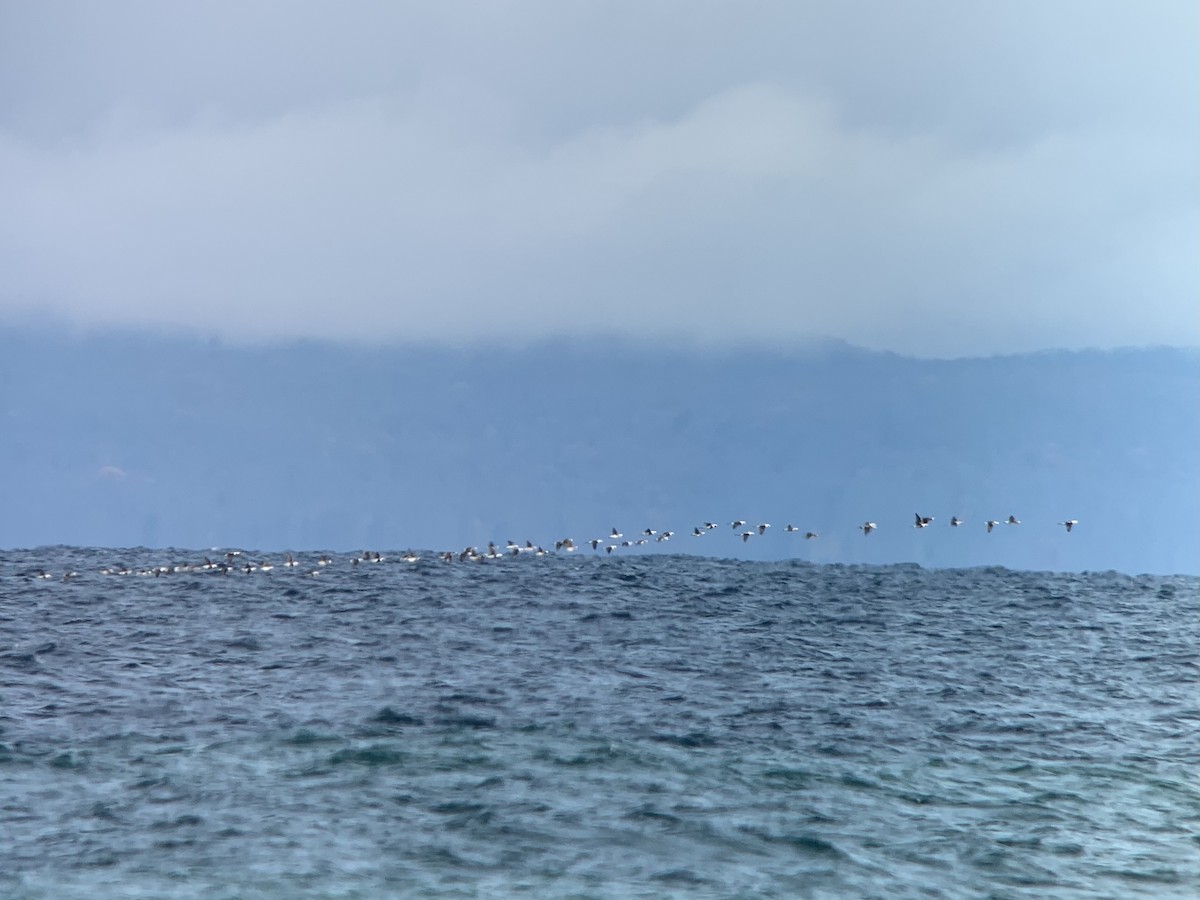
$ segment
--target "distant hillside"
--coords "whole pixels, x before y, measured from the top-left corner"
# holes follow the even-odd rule
[[[613,343],[563,343],[520,350],[368,349],[319,344],[240,348],[195,340],[126,335],[82,338],[0,329],[0,547],[48,544],[282,548],[453,548],[507,539],[540,542],[666,527],[679,532],[668,546],[679,552],[843,562],[917,561],[925,565],[1200,572],[1200,355],[1169,349],[1043,354],[954,361],[920,361],[830,344],[798,351],[678,352]],[[736,518],[773,524],[765,537],[741,543],[727,523]],[[1023,522],[986,535],[982,522],[1012,513]],[[723,524],[714,534],[692,539],[690,529],[708,518]],[[782,532],[788,522],[822,533],[815,542]],[[937,517],[931,529],[911,528],[914,512]],[[870,518],[880,530],[865,538],[855,527]],[[1081,521],[1073,534],[1054,524],[1067,516]],[[961,530],[947,527],[952,513],[968,520]]]

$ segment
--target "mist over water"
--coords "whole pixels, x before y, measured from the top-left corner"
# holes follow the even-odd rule
[[[528,538],[548,548],[559,538],[606,538],[614,525],[635,539],[645,527],[678,532],[662,549],[761,560],[801,557],[817,563],[917,563],[942,569],[996,564],[1023,570],[1102,570],[1199,574],[1200,353],[1165,349],[1051,354],[978,360],[920,361],[830,344],[789,352],[696,353],[599,341],[515,350],[382,347],[369,351],[331,344],[243,347],[117,334],[77,339],[54,333],[8,333],[0,326],[0,383],[21,386],[0,394],[0,470],[21,474],[7,481],[0,548],[51,544],[167,547],[452,548]],[[743,544],[729,522],[774,523],[766,535]],[[984,522],[1012,514],[1024,524],[988,535]],[[709,519],[722,525],[715,533],[694,540],[691,530]],[[911,528],[916,513],[937,518],[930,529]],[[880,525],[868,538],[857,530],[867,519]],[[1057,522],[1080,520],[1069,536]]]
[[[0,554],[0,831],[0,892],[9,897],[562,896],[713,896],[778,897],[1191,896],[1200,874],[1197,762],[1200,579],[1146,576],[767,563],[673,556],[508,558],[468,565],[386,558],[376,565],[301,553],[297,569],[106,576],[98,570],[121,561],[133,571],[167,562],[162,552],[54,549]]]

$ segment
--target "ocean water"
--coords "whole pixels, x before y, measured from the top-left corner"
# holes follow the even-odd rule
[[[1196,897],[1200,871],[1200,578],[764,563],[677,556],[533,556],[465,564],[391,557],[355,566],[344,554],[317,568],[315,554],[297,554],[301,567],[263,572],[136,574],[139,569],[203,559],[203,552],[51,548],[0,553],[0,898],[549,897],[745,897],[815,898]],[[100,574],[120,562],[131,575]]]

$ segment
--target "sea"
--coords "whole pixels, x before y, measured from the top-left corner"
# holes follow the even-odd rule
[[[222,570],[225,551],[52,548],[0,552],[0,898],[568,897],[573,898],[1197,898],[1200,886],[1200,581],[1197,577],[738,561],[685,555],[530,554],[468,562],[296,552],[289,568],[282,554],[243,550]]]

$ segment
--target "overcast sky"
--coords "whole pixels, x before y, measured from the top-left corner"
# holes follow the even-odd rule
[[[928,356],[963,356],[1045,348],[1200,343],[1200,10],[1194,0],[1035,2],[505,2],[376,4],[0,2],[0,321],[187,328],[247,341],[308,337],[511,343],[550,336],[620,334],[705,343],[838,337],[863,346]]]

